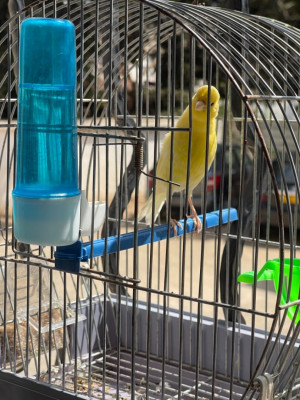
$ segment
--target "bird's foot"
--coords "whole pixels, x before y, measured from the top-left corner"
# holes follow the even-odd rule
[[[199,234],[202,229],[202,225],[201,221],[198,216],[195,208],[192,202],[191,196],[190,198],[189,196],[188,200],[190,207],[191,211],[191,215],[187,217],[189,218],[193,218],[195,229],[196,227],[196,233]]]
[[[191,213],[193,214],[186,217],[188,218],[192,218],[194,222],[194,226],[197,234],[199,234],[202,229],[202,223],[201,221],[196,213]]]
[[[181,228],[182,229],[183,229],[182,224],[178,221],[174,219],[171,219],[170,222],[171,225],[175,236],[176,234],[177,236],[177,227]]]

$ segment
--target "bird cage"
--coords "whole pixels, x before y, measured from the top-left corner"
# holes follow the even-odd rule
[[[71,1],[37,1],[13,15],[0,29],[1,63],[7,70],[0,80],[1,180],[0,253],[0,387],[4,397],[43,399],[50,398],[130,399],[299,398],[299,366],[299,291],[300,287],[299,238],[300,157],[299,78],[300,31],[276,21],[226,9],[161,0]],[[79,187],[85,193],[89,203],[78,241],[72,244],[54,247],[22,243],[14,237],[11,193],[14,187],[15,145],[17,135],[19,37],[22,21],[34,17],[70,20],[75,25],[76,41],[78,164]],[[191,110],[194,93],[203,85],[207,85],[208,103],[214,86],[220,94],[219,111],[216,120],[216,155],[209,166],[209,145],[198,149],[206,172],[191,196],[203,226],[197,235],[193,219],[189,218],[189,201],[185,190],[171,194],[176,182],[172,180],[174,149],[170,146],[170,168],[165,183],[168,188],[168,207],[161,209],[158,218],[151,214],[150,225],[137,218],[150,193],[155,193],[160,177],[155,172],[165,134],[174,138],[179,129],[177,123],[187,106]],[[193,169],[190,146],[181,166],[189,180]],[[194,131],[192,112],[188,111],[187,125],[181,130],[189,139]],[[181,222],[176,233],[170,225],[172,216]],[[204,124],[212,117],[207,110]]]

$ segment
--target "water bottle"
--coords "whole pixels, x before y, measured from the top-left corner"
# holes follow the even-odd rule
[[[16,176],[13,194],[14,235],[16,239],[25,243],[52,246],[73,244],[78,239],[80,219],[80,191],[78,185],[77,156],[76,101],[76,64],[75,27],[70,21],[57,19],[37,18],[29,18],[22,23],[20,33],[18,110],[16,165]]]

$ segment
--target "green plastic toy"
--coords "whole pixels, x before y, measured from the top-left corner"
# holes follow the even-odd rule
[[[274,259],[266,262],[262,269],[257,273],[257,281],[262,281],[271,280],[273,281],[276,293],[278,293],[279,280],[280,272],[280,259]],[[291,290],[290,294],[289,303],[299,300],[300,292],[300,259],[293,259],[292,279]],[[289,285],[290,273],[290,259],[284,259],[284,277],[282,290],[280,302],[282,306],[283,305],[287,304],[287,290]],[[254,282],[254,271],[250,271],[242,274],[238,277],[238,281],[241,282],[253,284]],[[289,307],[287,313],[290,319],[294,319],[295,311],[297,315],[295,319],[295,323],[298,323],[300,320],[300,307],[298,307],[298,313],[297,310],[297,304]]]

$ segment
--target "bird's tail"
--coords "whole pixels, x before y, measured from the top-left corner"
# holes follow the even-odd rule
[[[142,220],[145,216],[145,220],[147,224],[151,224],[152,207],[153,195],[151,194],[143,207],[140,211],[138,215],[138,220]],[[165,201],[165,197],[164,193],[156,193],[155,200],[155,207],[154,214],[155,216],[154,221],[155,221]]]

